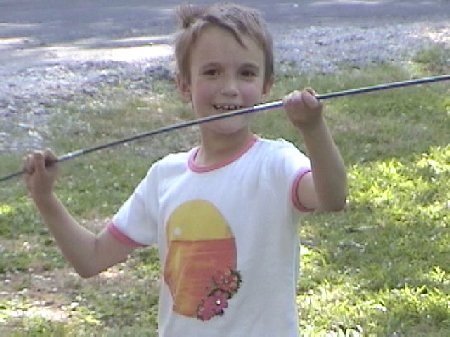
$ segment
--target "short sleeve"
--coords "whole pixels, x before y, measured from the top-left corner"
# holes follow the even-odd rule
[[[157,192],[158,188],[157,169],[157,165],[153,165],[148,172],[145,178],[141,181],[132,194],[120,208],[113,218],[108,230],[119,240],[130,245],[151,245],[157,242],[158,232],[157,212],[158,208],[158,201]]]
[[[285,189],[289,191],[292,204],[296,209],[303,212],[311,210],[304,207],[300,203],[296,192],[300,181],[307,173],[311,171],[311,164],[309,158],[290,142],[280,139],[278,141],[280,146],[276,160],[278,181],[286,181],[288,185]]]

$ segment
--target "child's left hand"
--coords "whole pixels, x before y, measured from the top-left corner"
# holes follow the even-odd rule
[[[322,103],[316,99],[314,89],[307,88],[301,92],[299,91],[294,91],[283,98],[283,104],[289,118],[294,125],[295,126],[300,129],[311,128],[318,122],[321,120],[323,107]]]

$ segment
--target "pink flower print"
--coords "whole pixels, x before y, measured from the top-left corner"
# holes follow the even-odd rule
[[[209,320],[215,316],[224,315],[224,309],[228,307],[228,300],[234,296],[238,290],[242,281],[241,277],[239,272],[232,269],[217,271],[211,278],[211,286],[207,290],[207,294],[201,301],[197,309],[197,318],[204,321]]]
[[[205,298],[202,301],[198,308],[197,312],[197,316],[199,319],[204,321],[209,320],[215,316],[219,315],[223,315],[224,311],[222,310],[228,307],[228,294],[219,289],[214,291],[209,295]]]
[[[230,298],[236,293],[240,286],[241,278],[239,272],[230,269],[225,271],[220,271],[215,274],[212,279],[216,288],[228,293]]]

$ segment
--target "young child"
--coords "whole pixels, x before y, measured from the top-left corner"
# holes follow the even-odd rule
[[[146,176],[101,233],[95,235],[78,224],[54,194],[53,187],[57,173],[57,165],[44,166],[56,157],[49,151],[30,154],[24,162],[27,187],[38,209],[66,258],[82,277],[91,277],[117,263],[124,261],[135,247],[157,245],[162,268],[159,310],[159,335],[165,337],[298,337],[298,316],[296,304],[296,290],[298,270],[298,226],[300,211],[336,211],[344,208],[346,197],[346,175],[343,162],[324,120],[322,104],[315,98],[312,89],[287,95],[283,101],[288,117],[301,135],[308,151],[308,158],[288,141],[263,139],[254,135],[249,129],[249,116],[237,116],[200,125],[201,143],[189,152],[169,155],[152,165]],[[270,35],[259,13],[251,9],[232,4],[218,4],[207,7],[182,6],[178,11],[181,27],[175,42],[175,51],[178,68],[177,85],[183,99],[191,103],[194,112],[199,118],[258,104],[269,91],[274,80],[272,43]]]

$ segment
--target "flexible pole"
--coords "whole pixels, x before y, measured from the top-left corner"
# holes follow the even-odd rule
[[[51,163],[67,161],[93,152],[141,139],[196,125],[240,115],[257,112],[281,108],[283,104],[282,100],[279,100],[233,111],[216,115],[209,116],[182,122],[163,127],[158,129],[119,139],[105,144],[77,150],[58,157],[56,161]],[[440,76],[426,77],[418,79],[387,83],[371,86],[346,90],[315,96],[318,100],[326,100],[334,98],[362,94],[378,91],[404,87],[428,83],[444,81],[450,80],[450,75],[438,75]],[[6,181],[15,177],[22,175],[26,172],[23,170],[5,176],[0,178],[0,182]]]

